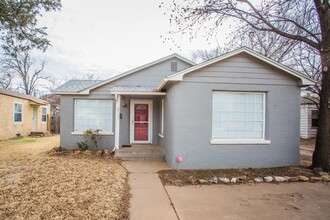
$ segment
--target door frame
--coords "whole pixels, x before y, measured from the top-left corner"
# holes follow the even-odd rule
[[[152,139],[153,131],[152,132],[153,126],[153,100],[146,99],[142,100],[138,99],[131,99],[130,102],[130,143],[132,144],[139,143],[146,144],[150,144],[152,143]],[[137,104],[147,104],[148,106],[148,140],[146,141],[134,141],[134,105]]]
[[[32,108],[32,131],[38,131],[38,107],[34,106]],[[36,117],[34,121],[34,114],[35,112]],[[35,124],[35,128],[34,130],[34,126]]]

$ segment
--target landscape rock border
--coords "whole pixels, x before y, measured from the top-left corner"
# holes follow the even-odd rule
[[[234,177],[230,178],[224,177],[217,177],[215,176],[208,180],[202,179],[198,179],[198,181],[191,182],[192,177],[189,178],[189,180],[194,186],[196,183],[204,185],[207,184],[225,184],[229,185],[246,183],[281,183],[286,182],[284,183],[295,182],[330,182],[330,176],[327,172],[322,172],[322,175],[310,177],[304,176],[303,175],[295,176],[289,177],[291,176],[271,176],[257,177],[252,180],[247,180],[247,176],[239,177]]]
[[[249,168],[227,169],[219,169],[211,170],[213,169],[199,170],[162,170],[157,172],[161,180],[164,185],[173,185],[177,186],[192,185],[204,185],[223,184],[227,185],[269,183],[273,183],[277,184],[281,183],[304,182],[321,182],[327,185],[330,180],[330,173],[324,172],[318,169],[312,169],[305,167],[296,167],[291,167],[260,168]]]

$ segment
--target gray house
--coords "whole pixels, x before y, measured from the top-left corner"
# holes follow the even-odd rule
[[[197,65],[176,54],[165,57],[104,81],[69,81],[55,90],[56,94],[61,94],[61,147],[66,148],[76,148],[78,142],[82,140],[83,131],[87,129],[102,129],[99,142],[101,148],[119,151],[126,145],[138,147],[161,148],[165,153],[165,159],[173,169],[178,166],[177,157],[182,154],[183,160],[179,168],[189,169],[289,166],[299,164],[299,137],[300,87],[315,84],[311,79],[289,68],[271,60],[247,48],[242,48]]]

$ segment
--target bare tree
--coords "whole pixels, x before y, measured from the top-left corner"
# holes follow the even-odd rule
[[[191,57],[194,62],[199,62],[206,61],[221,55],[228,51],[228,49],[220,47],[217,47],[210,50],[201,49],[197,50],[192,53]]]
[[[317,51],[321,61],[322,78],[321,85],[319,117],[319,122],[312,167],[320,167],[325,170],[329,169],[330,128],[330,109],[329,105],[330,99],[330,76],[329,72],[330,60],[330,0],[309,0],[305,1],[295,0],[283,0],[279,1],[265,0],[261,1],[257,4],[248,0],[206,0],[204,1],[192,0],[178,4],[174,3],[171,9],[171,15],[170,22],[175,23],[179,30],[194,35],[198,29],[205,30],[205,24],[212,24],[208,30],[209,34],[216,32],[220,26],[230,18],[248,25],[258,32],[267,32],[274,33],[281,36],[304,44],[309,46]]]
[[[13,77],[14,79],[14,74],[11,72],[10,72],[3,70],[0,69],[0,88],[7,89],[11,89],[12,85]]]
[[[39,64],[37,61],[31,57],[31,50],[18,51],[14,49],[15,50],[9,51],[7,50],[2,59],[3,66],[6,71],[10,71],[18,77],[20,82],[18,88],[23,90],[25,94],[32,95],[36,88],[40,86],[40,82],[49,78],[44,72],[45,64],[45,60],[41,60]]]

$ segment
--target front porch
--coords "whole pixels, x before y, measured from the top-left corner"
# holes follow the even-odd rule
[[[119,150],[122,145],[133,145],[129,150],[122,150],[123,152],[130,151],[135,152],[135,154],[145,154],[146,149],[148,151],[152,148],[160,148],[160,138],[162,137],[163,123],[163,107],[165,92],[156,92],[154,88],[144,87],[117,86],[112,88],[111,94],[115,96],[115,142],[114,150]],[[139,146],[139,153],[137,153],[137,146]]]
[[[126,145],[126,147],[122,147],[116,150],[115,153],[115,157],[116,159],[125,160],[150,160],[163,161],[165,160],[165,156],[163,148],[158,145],[142,145],[135,144],[131,145]]]

